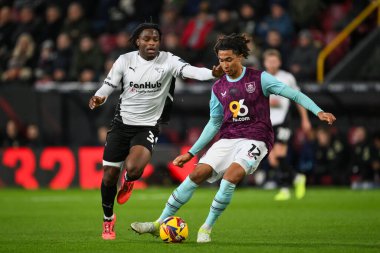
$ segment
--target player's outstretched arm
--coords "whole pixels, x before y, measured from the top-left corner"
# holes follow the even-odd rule
[[[331,126],[336,119],[336,117],[331,113],[321,111],[317,114],[318,118],[322,121],[324,121],[328,122],[329,126],[330,124]]]
[[[97,107],[101,105],[105,102],[106,98],[107,97],[93,96],[92,96],[89,101],[89,108],[92,110]]]
[[[188,162],[188,161],[192,159],[193,156],[189,153],[185,153],[185,154],[180,155],[175,158],[173,162],[174,165],[182,168],[184,164]]]
[[[222,69],[219,65],[213,67],[213,71],[207,68],[201,67],[197,67],[190,65],[186,65],[182,70],[182,77],[184,78],[188,78],[203,81],[210,80],[221,77],[224,73]]]

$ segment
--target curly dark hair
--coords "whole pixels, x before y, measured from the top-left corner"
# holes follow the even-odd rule
[[[234,54],[239,55],[243,55],[244,59],[245,57],[246,59],[249,54],[249,50],[250,51],[247,45],[247,43],[251,40],[247,39],[244,35],[240,35],[234,33],[230,35],[226,35],[219,37],[214,48],[215,53],[218,54],[219,49],[220,50],[232,50]]]
[[[153,23],[149,22],[144,22],[146,23],[142,23],[137,26],[132,33],[132,34],[129,41],[135,48],[138,48],[136,41],[140,35],[143,30],[148,29],[154,29],[158,31],[159,35],[159,39],[161,40],[162,33],[160,29],[159,28],[158,24]]]

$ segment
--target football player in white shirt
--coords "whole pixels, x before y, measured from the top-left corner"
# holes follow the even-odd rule
[[[112,124],[111,130],[108,132],[103,157],[103,165],[104,173],[101,185],[102,206],[104,213],[102,238],[106,240],[113,240],[116,236],[114,229],[116,217],[113,211],[114,200],[117,192],[117,184],[120,172],[124,167],[126,171],[122,185],[117,195],[117,200],[120,205],[128,200],[132,192],[134,181],[140,178],[143,173],[145,167],[151,159],[153,148],[157,141],[159,130],[159,125],[168,121],[171,106],[173,101],[175,78],[180,77],[201,80],[207,80],[222,76],[223,72],[219,66],[212,69],[194,67],[169,52],[159,51],[161,32],[157,24],[150,23],[143,23],[136,28],[131,37],[131,42],[138,50],[122,55],[117,59],[101,87],[89,101],[89,107],[93,109],[103,104],[111,93],[121,85],[121,93]]]
[[[268,160],[271,167],[279,170],[279,178],[280,192],[273,198],[276,200],[288,200],[291,196],[289,189],[293,181],[295,188],[296,198],[300,199],[304,197],[305,193],[306,178],[304,174],[296,173],[287,160],[288,142],[292,134],[289,124],[288,112],[290,105],[290,100],[287,99],[280,96],[272,95],[270,97],[270,115],[272,124],[274,129],[275,139],[274,147],[268,157]],[[269,49],[264,52],[263,56],[265,69],[280,81],[295,89],[299,89],[296,83],[294,76],[290,73],[280,69],[281,65],[281,55],[277,50]],[[306,109],[297,104],[297,108],[301,119],[301,124],[302,130],[306,132],[310,131],[311,126]]]

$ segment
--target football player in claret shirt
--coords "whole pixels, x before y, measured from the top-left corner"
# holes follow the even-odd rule
[[[249,55],[248,41],[244,36],[234,34],[219,38],[215,46],[215,51],[219,60],[220,65],[225,73],[212,87],[210,106],[210,119],[199,138],[188,152],[179,156],[173,161],[174,165],[181,167],[209,143],[219,131],[220,139],[212,145],[201,159],[194,170],[171,194],[160,217],[155,222],[135,222],[131,224],[132,229],[141,234],[145,233],[158,234],[160,224],[166,218],[175,214],[190,198],[199,185],[205,181],[214,182],[221,179],[220,186],[212,202],[208,216],[198,232],[197,242],[206,243],[211,241],[210,234],[217,219],[228,206],[236,186],[246,175],[255,172],[260,162],[272,149],[274,137],[270,116],[269,95],[274,94],[286,97],[300,104],[314,114],[322,121],[327,121],[330,125],[336,120],[333,114],[325,112],[321,109],[309,98],[298,90],[293,89],[278,80],[268,73],[243,66],[241,61]]]
[[[104,173],[101,185],[102,206],[104,212],[102,237],[106,240],[114,240],[116,236],[114,228],[116,220],[116,216],[113,211],[114,200],[116,195],[118,203],[123,204],[128,200],[132,192],[134,181],[140,178],[143,173],[145,167],[150,161],[153,148],[157,141],[159,130],[159,125],[168,121],[171,106],[173,101],[175,81],[177,77],[190,78],[200,80],[208,80],[221,76],[223,72],[220,66],[211,69],[194,67],[169,52],[159,51],[161,32],[157,24],[150,23],[142,23],[134,31],[131,37],[131,43],[139,50],[121,55],[116,61],[102,85],[89,102],[89,107],[93,109],[103,104],[111,93],[121,85],[121,93],[111,128],[107,136],[103,157],[103,165]],[[117,184],[120,172],[124,167],[126,172],[123,176],[123,182],[117,195]]]

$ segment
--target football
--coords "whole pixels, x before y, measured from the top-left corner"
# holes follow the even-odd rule
[[[171,216],[166,218],[163,222],[160,227],[160,236],[163,241],[167,243],[179,243],[185,240],[188,236],[188,228],[187,224],[182,218],[174,216]]]

